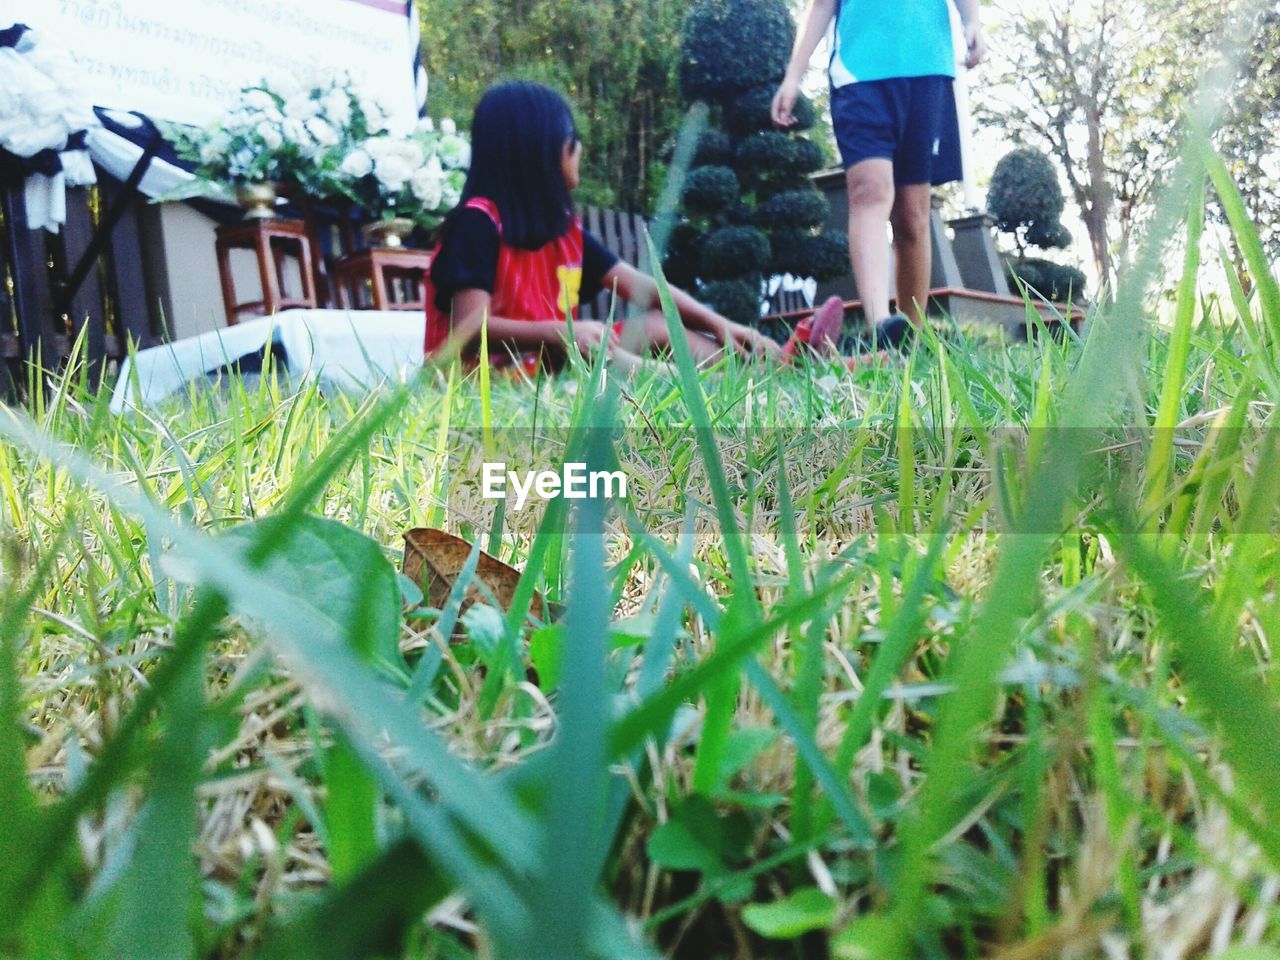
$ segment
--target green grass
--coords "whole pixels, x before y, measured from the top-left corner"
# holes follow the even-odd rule
[[[1154,249],[1081,341],[1008,344],[981,331],[944,330],[906,361],[852,376],[819,367],[777,372],[734,363],[702,373],[679,351],[675,371],[621,381],[586,362],[543,384],[438,371],[367,397],[238,378],[116,419],[73,368],[26,409],[0,411],[0,956],[27,957],[1088,957],[1276,956],[1280,855],[1280,711],[1270,649],[1279,636],[1280,298],[1218,163],[1205,153],[1158,218],[1157,235],[1199,235],[1205,175],[1225,201],[1256,291],[1233,290],[1230,305],[1198,298],[1199,253],[1185,257],[1172,330],[1148,323],[1145,295],[1161,286]],[[440,611],[394,572],[405,528],[442,525],[525,570],[509,616],[457,615],[464,582]],[[572,459],[629,473],[630,500],[498,509],[479,495],[482,459],[530,469]],[[567,611],[554,624],[525,619],[535,589]]]

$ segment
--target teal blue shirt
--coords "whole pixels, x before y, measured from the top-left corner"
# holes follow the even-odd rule
[[[858,81],[934,75],[955,76],[955,58],[947,0],[840,0],[835,30],[835,49],[831,65],[831,82],[836,87]]]

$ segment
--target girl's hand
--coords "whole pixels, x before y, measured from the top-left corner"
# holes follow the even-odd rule
[[[752,328],[726,321],[724,344],[742,354],[747,356],[773,359],[780,355],[782,349],[773,339]]]
[[[598,321],[578,320],[573,323],[573,342],[584,355],[588,354],[597,349],[602,342],[606,344],[606,352],[611,352],[618,342],[618,334],[612,325]]]
[[[971,69],[978,65],[984,57],[986,50],[986,42],[981,26],[976,20],[964,26],[964,33],[966,48],[965,66]]]
[[[794,125],[796,121],[792,113],[799,94],[799,82],[787,76],[782,82],[774,96],[771,107],[771,115],[773,122],[776,126],[785,128]]]

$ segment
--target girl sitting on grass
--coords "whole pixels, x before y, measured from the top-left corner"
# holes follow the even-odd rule
[[[670,346],[669,332],[660,308],[656,282],[616,257],[583,227],[570,194],[578,185],[582,148],[568,103],[556,91],[530,82],[509,82],[490,88],[477,105],[472,123],[472,162],[460,202],[441,225],[441,241],[427,274],[426,354],[432,359],[477,353],[481,325],[487,321],[488,353],[500,364],[515,356],[533,367],[542,359],[557,367],[569,346],[585,354],[605,343],[608,357],[625,371],[637,368],[649,352],[662,352]],[[784,347],[751,328],[732,322],[678,289],[670,288],[692,356],[700,364],[714,362],[728,348],[742,355],[788,359],[809,344],[814,351],[832,352],[843,316],[842,303],[833,296],[813,317],[805,319]],[[606,289],[647,312],[624,325],[577,319],[579,303],[594,297]]]

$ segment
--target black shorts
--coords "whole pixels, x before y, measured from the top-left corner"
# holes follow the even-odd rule
[[[939,184],[962,179],[962,166],[952,78],[944,75],[853,82],[831,90],[831,111],[834,130],[845,170],[865,159],[882,158],[892,161],[895,185]]]

